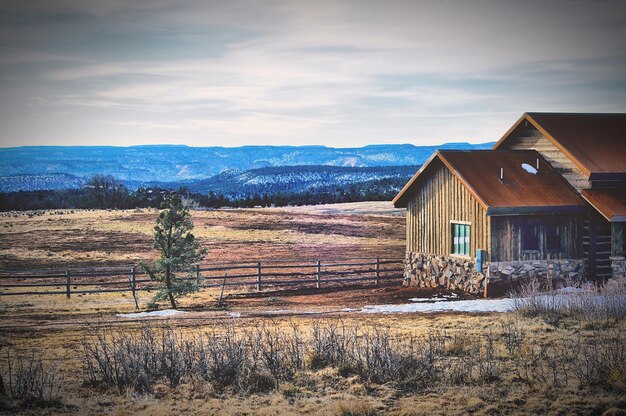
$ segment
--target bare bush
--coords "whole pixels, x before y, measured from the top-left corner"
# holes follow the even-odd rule
[[[33,355],[29,356],[12,356],[7,351],[7,371],[5,381],[5,393],[8,398],[16,402],[23,407],[55,407],[60,405],[61,391],[64,384],[64,380],[55,364],[46,365],[42,359]]]
[[[580,337],[566,349],[569,354],[569,361],[573,363],[572,372],[581,385],[626,391],[626,332],[621,328],[614,328],[606,330],[595,330],[592,337],[585,339]]]
[[[564,387],[574,377],[583,385],[614,389],[626,385],[626,337],[621,329],[599,330],[594,336],[570,343],[529,342],[525,337],[525,331],[516,316],[502,319],[503,335],[490,333],[461,342],[460,335],[451,337],[442,332],[433,332],[421,337],[401,336],[388,327],[375,324],[347,325],[341,320],[314,321],[308,333],[303,333],[295,324],[286,329],[270,323],[243,330],[236,328],[233,322],[204,333],[183,337],[169,327],[144,326],[137,332],[118,331],[112,333],[96,332],[83,344],[86,380],[90,384],[113,387],[119,390],[150,391],[155,384],[169,383],[173,387],[187,379],[208,383],[215,391],[241,393],[267,392],[279,388],[281,384],[310,383],[315,372],[324,367],[335,367],[340,376],[357,376],[367,385],[390,385],[400,391],[415,392],[445,384],[458,385],[495,383],[500,380],[506,368],[510,368],[522,380],[530,384]]]
[[[541,284],[539,279],[531,278],[521,283],[513,294],[514,302],[514,310],[526,317],[541,317],[548,323],[557,325],[561,318],[568,316],[591,323],[598,322],[609,322],[626,318],[626,286],[618,284],[608,284],[600,286],[584,285],[580,287],[570,287],[563,289],[555,290],[549,285]]]
[[[502,336],[504,344],[510,356],[517,354],[519,351],[525,338],[525,330],[522,323],[516,315],[508,314],[499,322],[503,331]]]

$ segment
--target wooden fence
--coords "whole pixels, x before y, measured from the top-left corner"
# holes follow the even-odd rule
[[[391,280],[400,280],[403,276],[402,259],[360,258],[347,260],[272,260],[241,263],[229,263],[195,266],[188,279],[197,281],[202,288],[219,287],[252,287],[261,292],[265,288],[274,288],[288,286],[306,286],[318,288],[349,283],[371,281],[377,285],[382,281]],[[84,294],[122,292],[132,292],[134,298],[137,292],[154,290],[158,284],[138,267],[123,267],[80,268],[28,271],[0,271],[0,296],[23,295],[42,295],[63,294],[70,298],[72,294]]]

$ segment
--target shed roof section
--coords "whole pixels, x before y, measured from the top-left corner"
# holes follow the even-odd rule
[[[586,189],[581,191],[581,195],[599,212],[610,222],[626,222],[626,189]]]
[[[411,197],[413,190],[420,186],[420,178],[425,175],[434,159],[440,160],[464,185],[487,211],[487,215],[505,215],[568,212],[577,212],[583,210],[584,204],[570,184],[549,165],[536,151],[528,150],[475,151],[437,151],[400,192],[393,201],[396,206],[406,206]],[[537,174],[533,174],[522,168],[522,163],[535,167],[539,158],[539,170]],[[504,180],[500,181],[500,171],[503,167]]]
[[[531,124],[567,156],[590,179],[619,179],[626,178],[626,114],[622,113],[577,114],[573,113],[539,113],[532,112],[524,114],[512,128],[494,145],[494,149],[504,148],[506,140],[519,125],[526,121]]]

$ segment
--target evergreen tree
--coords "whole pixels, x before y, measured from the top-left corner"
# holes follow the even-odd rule
[[[159,281],[159,289],[148,306],[155,307],[158,301],[168,299],[172,308],[176,308],[176,299],[184,295],[198,291],[200,287],[199,282],[192,278],[192,265],[202,260],[206,254],[206,249],[202,249],[192,233],[193,225],[188,208],[184,206],[181,198],[177,195],[171,195],[164,201],[154,231],[155,239],[154,248],[160,251],[160,258],[151,264],[141,263],[142,268],[148,273],[151,279]]]

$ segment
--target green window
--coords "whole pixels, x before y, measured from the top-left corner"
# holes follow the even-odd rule
[[[453,242],[452,253],[453,254],[465,256],[470,256],[470,224],[453,223],[452,224],[452,238]]]

